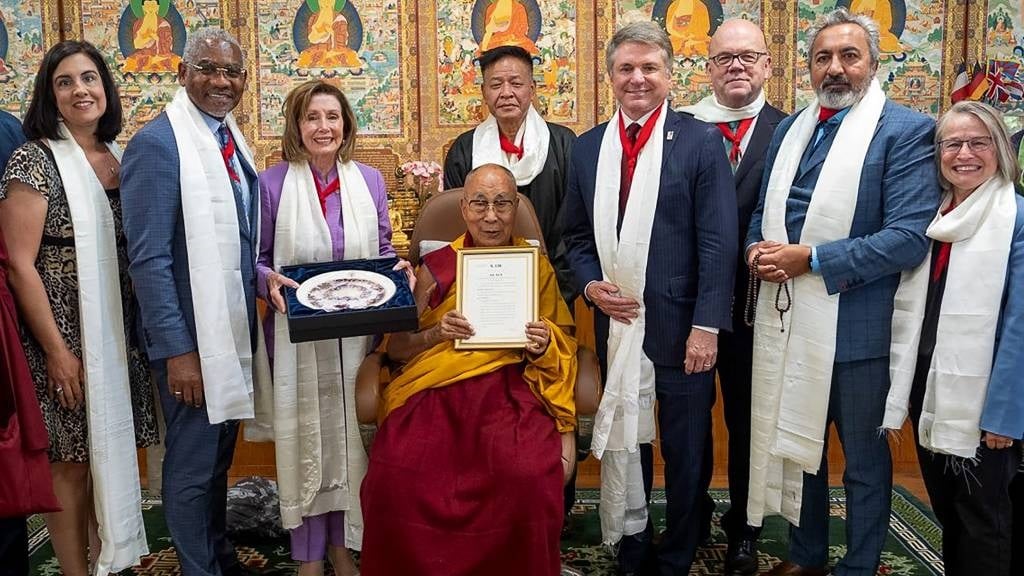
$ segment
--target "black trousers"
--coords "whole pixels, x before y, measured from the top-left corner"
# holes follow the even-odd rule
[[[1024,468],[1021,468],[1009,487],[1013,510],[1012,548],[1011,573],[1016,575],[1024,573]],[[1024,454],[1024,446],[1021,453]]]
[[[918,457],[924,482],[935,514],[943,530],[943,548],[942,553],[946,576],[1007,576],[1021,574],[1021,522],[1014,519],[1021,516],[1024,503],[1024,482],[1018,474],[1021,458],[1020,441],[1010,448],[989,450],[982,442],[973,461],[933,453],[921,447],[918,438],[918,425],[930,358],[920,357],[911,395],[911,416],[914,426]],[[1016,494],[1017,498],[1011,497],[1011,483]],[[1018,568],[1012,568],[1015,560]]]
[[[733,332],[722,331],[719,336],[720,343],[717,370],[722,397],[725,421],[728,433],[728,483],[730,506],[721,519],[721,526],[730,541],[746,538],[756,539],[761,529],[749,526],[746,517],[746,509],[749,487],[750,444],[751,428],[751,395],[753,331],[739,321]],[[713,464],[713,443],[710,432],[705,457],[705,477],[708,486],[711,479]],[[709,524],[714,505],[708,496],[705,500],[706,516]]]
[[[28,551],[28,541],[26,521],[25,517],[14,517],[12,518],[0,518],[0,576],[27,576],[29,572]]]

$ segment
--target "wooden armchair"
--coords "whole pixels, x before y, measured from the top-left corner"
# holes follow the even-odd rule
[[[414,266],[418,266],[425,241],[450,242],[467,230],[460,212],[459,201],[462,195],[462,189],[458,188],[439,193],[429,199],[422,208],[410,241],[409,260]],[[597,356],[592,350],[580,346],[577,353],[578,373],[575,391],[577,418],[577,449],[585,451],[589,449],[594,417],[600,401],[601,389],[601,378]],[[388,360],[383,353],[376,352],[369,355],[362,363],[357,373],[356,394],[356,412],[365,446],[368,452],[376,431],[378,410],[381,400],[380,370]],[[535,241],[542,253],[546,253],[538,220],[531,202],[520,193],[513,235]]]

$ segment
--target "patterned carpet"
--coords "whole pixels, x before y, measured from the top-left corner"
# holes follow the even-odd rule
[[[944,573],[938,551],[941,541],[941,531],[923,504],[898,486],[892,496],[893,507],[888,537],[878,575],[883,576],[940,576]],[[587,576],[614,575],[614,556],[609,548],[601,546],[597,513],[597,490],[579,490],[577,504],[573,510],[573,535],[563,542],[563,564]],[[145,498],[144,515],[152,553],[138,566],[121,573],[126,575],[155,576],[171,576],[180,574],[174,550],[160,512],[160,500]],[[269,575],[294,574],[296,566],[288,556],[287,538],[236,540],[239,556],[244,563]],[[59,576],[60,572],[41,517],[31,517],[30,526],[31,573],[43,576]],[[769,570],[785,556],[787,524],[779,518],[770,518],[766,524],[760,543],[760,563],[762,572]],[[715,523],[711,545],[701,547],[690,576],[722,574],[722,563],[726,548],[724,535]],[[833,488],[831,494],[830,563],[845,552],[843,532],[846,508],[842,490]],[[664,527],[664,492],[655,490],[653,512],[656,527]],[[727,504],[727,494],[723,489],[711,492],[717,503],[716,519]]]

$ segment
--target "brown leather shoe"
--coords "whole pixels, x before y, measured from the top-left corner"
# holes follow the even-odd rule
[[[826,576],[827,572],[823,568],[803,567],[788,561],[783,561],[768,572],[766,576]]]

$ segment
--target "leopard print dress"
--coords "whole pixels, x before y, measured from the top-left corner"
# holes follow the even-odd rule
[[[71,215],[60,175],[48,149],[38,142],[30,142],[15,150],[0,183],[0,201],[7,197],[9,183],[16,181],[32,187],[47,199],[48,205],[36,266],[48,297],[56,324],[66,344],[73,353],[81,357],[81,336],[76,257]],[[136,327],[138,311],[128,273],[127,247],[121,222],[121,205],[118,189],[107,191],[115,226],[123,308],[136,443],[140,447],[150,446],[158,441],[155,400],[146,358],[138,342]],[[21,330],[22,340],[35,385],[36,392],[49,436],[49,458],[51,462],[89,462],[86,410],[65,410],[57,400],[49,398],[45,353],[23,323]]]

